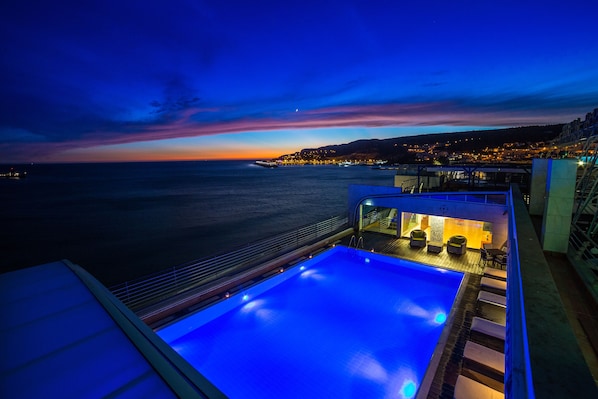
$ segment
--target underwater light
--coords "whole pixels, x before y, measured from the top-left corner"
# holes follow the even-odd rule
[[[305,270],[305,266],[301,266],[300,269],[301,271]]]
[[[246,294],[244,294],[242,298],[244,300],[242,301],[247,301],[249,298],[250,297]]]
[[[402,397],[406,399],[410,399],[413,398],[417,390],[416,387],[417,389],[415,382],[411,381],[412,380],[407,380],[403,385],[401,388],[400,393]]]
[[[447,317],[445,313],[440,312],[435,315],[434,320],[436,323],[441,324],[445,322]]]
[[[369,258],[365,258],[365,263],[370,263],[370,259]]]

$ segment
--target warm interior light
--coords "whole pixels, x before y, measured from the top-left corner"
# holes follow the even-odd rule
[[[230,293],[228,292],[225,293],[225,298],[229,298],[230,297]]]

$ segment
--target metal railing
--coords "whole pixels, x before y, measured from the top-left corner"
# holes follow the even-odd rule
[[[348,223],[346,216],[337,216],[320,222],[304,226],[263,240],[248,244],[233,251],[191,262],[114,286],[110,288],[113,294],[133,311],[137,311],[155,304],[175,295],[183,293],[196,287],[214,282],[220,279],[225,278],[283,254],[311,243],[347,227]]]

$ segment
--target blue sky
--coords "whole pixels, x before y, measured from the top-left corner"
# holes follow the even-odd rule
[[[0,6],[1,63],[0,73],[0,163],[190,159],[268,158],[310,147],[344,143],[363,138],[384,138],[418,134],[568,122],[598,107],[598,34],[594,24],[598,9],[597,1],[422,1],[154,1],[16,1]]]

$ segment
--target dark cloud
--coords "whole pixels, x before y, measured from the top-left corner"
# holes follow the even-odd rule
[[[245,129],[308,128],[342,126],[391,126],[395,124],[468,124],[485,122],[473,114],[477,113],[493,123],[511,124],[536,118],[582,115],[598,105],[597,71],[598,47],[590,28],[598,5],[584,4],[585,12],[573,14],[574,4],[561,4],[537,14],[535,5],[524,3],[514,9],[479,2],[465,11],[444,3],[423,7],[417,3],[385,2],[374,7],[363,2],[288,1],[284,2],[206,1],[138,1],[124,0],[40,2],[23,0],[3,4],[0,18],[0,130],[1,157],[12,152],[7,143],[40,144],[28,147],[32,153],[44,153],[44,144],[53,143],[55,150],[93,145],[233,132]],[[544,25],[559,20],[559,30],[539,30]],[[497,27],[509,26],[497,34]]]

